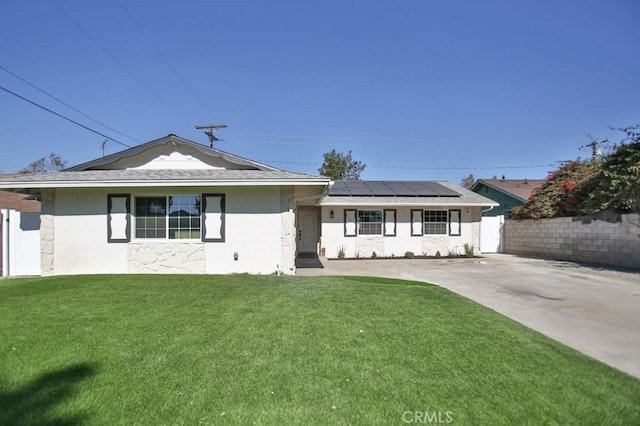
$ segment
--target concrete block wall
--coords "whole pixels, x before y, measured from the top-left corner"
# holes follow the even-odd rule
[[[510,254],[551,258],[560,260],[564,260],[595,263],[626,268],[640,269],[640,216],[637,214],[621,215],[621,222],[613,223],[600,220],[593,220],[587,223],[578,218],[562,218],[531,220],[506,220],[504,226],[504,252]]]

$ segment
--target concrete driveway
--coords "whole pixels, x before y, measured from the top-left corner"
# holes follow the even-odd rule
[[[490,308],[581,352],[640,379],[640,273],[623,272],[565,262],[525,258],[515,256],[493,254],[478,258],[443,259],[343,260],[339,261],[322,259],[323,268],[297,268],[299,276],[322,275],[359,275],[389,277],[428,282],[441,286]]]

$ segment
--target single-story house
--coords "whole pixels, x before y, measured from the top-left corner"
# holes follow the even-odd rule
[[[503,215],[508,218],[512,209],[517,206],[522,205],[528,200],[532,193],[540,187],[545,181],[544,179],[478,179],[471,188],[472,191],[499,203],[498,207],[484,213],[484,216],[498,216]]]
[[[333,182],[327,177],[285,171],[171,135],[58,172],[13,176],[0,178],[0,189],[40,195],[42,206],[40,236],[41,275],[116,273],[217,273],[295,274],[295,257],[302,252],[337,257],[338,248],[344,246],[347,257],[370,256],[374,250],[378,256],[404,255],[406,251],[433,254],[438,250],[443,255],[460,250],[465,243],[479,248],[481,208],[497,205],[493,201],[449,182]]]

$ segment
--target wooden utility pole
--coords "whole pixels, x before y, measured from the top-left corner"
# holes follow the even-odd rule
[[[592,153],[592,160],[594,160],[597,158],[599,151],[598,147],[604,143],[604,141],[601,141],[592,139],[592,142],[587,144],[582,145],[580,148],[583,149],[590,147],[591,147]]]
[[[202,126],[196,125],[195,128],[201,130],[205,130],[205,134],[209,137],[210,143],[210,147],[213,148],[213,143],[219,141],[219,140],[214,134],[215,129],[225,128],[228,126],[224,124],[213,125],[212,123],[212,125],[208,125]]]

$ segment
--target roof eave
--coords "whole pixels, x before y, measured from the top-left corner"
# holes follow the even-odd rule
[[[481,202],[469,202],[452,200],[449,202],[427,202],[416,200],[403,200],[400,202],[395,202],[374,200],[354,201],[336,201],[326,200],[331,197],[327,197],[319,204],[322,206],[334,206],[338,207],[357,206],[374,206],[378,207],[389,206],[420,207],[489,207],[489,206],[496,207],[500,205],[500,204],[493,202],[489,203]]]
[[[301,186],[327,185],[327,180],[323,179],[262,179],[258,180],[238,179],[208,180],[194,180],[190,179],[180,180],[147,180],[143,181],[123,180],[77,181],[39,181],[17,184],[19,183],[0,183],[0,190],[33,189],[68,188],[103,188],[126,187],[205,187],[228,186],[288,186],[292,185]]]
[[[480,179],[472,186],[471,190],[473,191],[479,183],[480,183],[505,195],[515,199],[523,203],[525,203],[527,200],[503,189],[489,183],[481,179]]]

